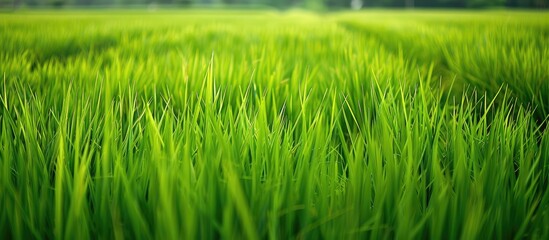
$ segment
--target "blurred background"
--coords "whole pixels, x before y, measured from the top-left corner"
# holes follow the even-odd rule
[[[412,8],[416,7],[425,8],[545,8],[549,7],[549,0],[0,0],[0,8],[8,9],[29,8],[134,8],[173,8],[199,7],[234,8],[276,8],[280,9],[301,8],[322,10],[356,9],[378,7],[405,8]]]

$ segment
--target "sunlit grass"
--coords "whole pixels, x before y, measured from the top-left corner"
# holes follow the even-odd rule
[[[549,238],[549,131],[545,128],[549,111],[549,21],[546,13],[492,12],[408,12],[386,11],[322,14],[293,11],[288,13],[219,11],[143,12],[64,12],[5,14],[0,16],[0,69],[2,84],[0,93],[0,235],[7,239],[78,239],[117,238],[140,239],[366,239],[456,239]]]

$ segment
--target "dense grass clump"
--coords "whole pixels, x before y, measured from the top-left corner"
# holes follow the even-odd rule
[[[301,12],[203,12],[197,10],[177,12],[80,12],[3,14],[0,19],[0,67],[2,85],[0,92],[0,239],[95,239],[99,238],[158,239],[423,239],[468,239],[549,238],[549,131],[546,126],[549,107],[549,19],[547,13],[491,12],[375,12],[316,14]]]

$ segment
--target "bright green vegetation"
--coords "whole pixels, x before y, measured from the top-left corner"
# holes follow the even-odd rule
[[[0,238],[91,239],[103,238],[152,239],[423,239],[470,239],[549,238],[549,132],[546,119],[549,113],[549,15],[542,12],[372,12],[317,14],[301,12],[192,12],[37,12],[0,15],[0,105]]]

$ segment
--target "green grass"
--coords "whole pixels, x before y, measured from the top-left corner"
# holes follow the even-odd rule
[[[549,110],[549,16],[546,12],[376,11],[314,14],[309,12],[195,11],[174,12],[102,11],[24,12],[0,15],[0,207],[0,238],[7,239],[327,239],[549,239],[549,131],[546,127]]]

